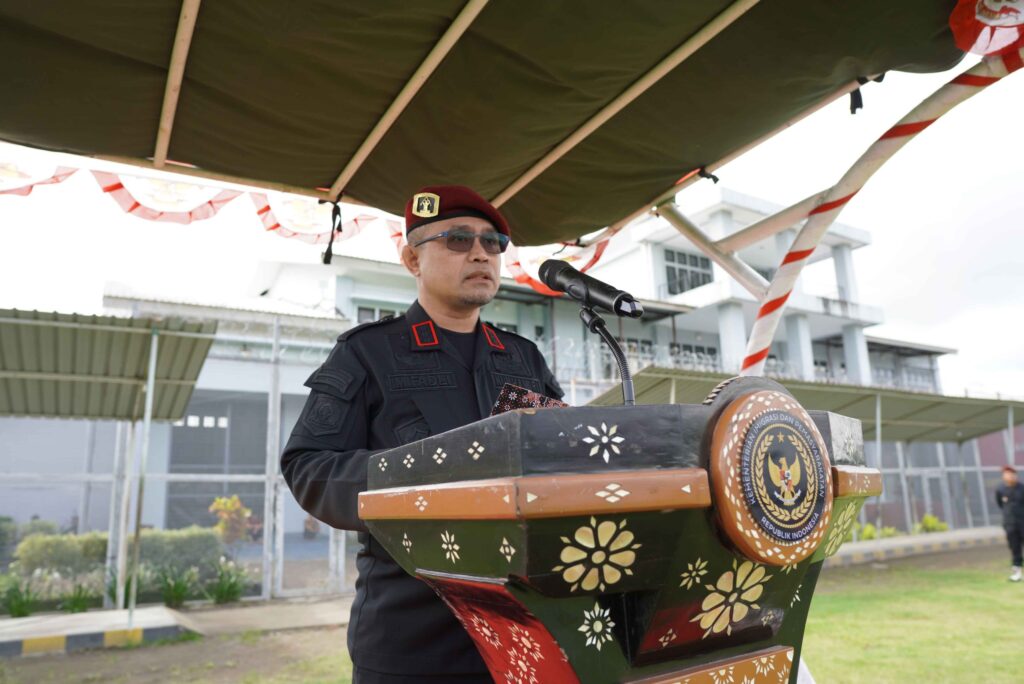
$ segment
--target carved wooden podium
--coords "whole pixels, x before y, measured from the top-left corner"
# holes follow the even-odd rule
[[[373,534],[405,569],[431,585],[456,614],[482,654],[496,682],[541,683],[794,681],[809,603],[824,559],[837,551],[866,497],[881,493],[881,473],[864,468],[860,421],[825,412],[806,411],[779,385],[762,379],[737,378],[718,387],[704,404],[522,410],[507,413],[371,457],[368,491],[360,496],[360,513]]]

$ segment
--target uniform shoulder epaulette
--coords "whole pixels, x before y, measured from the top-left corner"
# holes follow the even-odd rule
[[[511,337],[516,338],[520,341],[534,345],[537,343],[515,332],[509,331],[494,324],[493,322],[485,321],[486,325],[494,330],[499,331],[502,335],[506,335]]]
[[[337,341],[343,341],[350,338],[353,335],[363,330],[380,325],[393,322],[404,318],[404,313],[397,316],[386,316],[380,319],[373,321],[369,321],[356,326],[345,331],[338,336]]]

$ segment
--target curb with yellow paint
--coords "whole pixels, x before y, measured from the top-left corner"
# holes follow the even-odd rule
[[[178,625],[148,628],[116,629],[97,632],[54,635],[27,638],[18,640],[0,641],[0,657],[6,657],[67,653],[88,649],[130,646],[153,641],[178,637],[191,631]]]
[[[955,550],[981,547],[1002,543],[1001,539],[995,536],[986,535],[972,538],[938,541],[933,541],[926,538],[920,539],[912,539],[908,538],[905,544],[884,549],[862,550],[854,550],[845,554],[836,555],[826,560],[825,567],[845,567],[873,562],[877,562],[919,555]]]

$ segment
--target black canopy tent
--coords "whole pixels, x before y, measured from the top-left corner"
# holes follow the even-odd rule
[[[69,4],[0,2],[0,89],[6,100],[0,114],[0,139],[34,147],[112,159],[328,198],[344,197],[399,214],[409,193],[428,183],[466,183],[503,206],[519,245],[569,240],[624,219],[690,172],[719,162],[867,77],[893,70],[928,72],[950,69],[962,56],[947,25],[954,0],[867,0],[855,3],[824,3],[805,0],[697,0],[685,3],[651,0],[616,3],[481,0],[261,3],[162,0],[143,4],[96,0]]]

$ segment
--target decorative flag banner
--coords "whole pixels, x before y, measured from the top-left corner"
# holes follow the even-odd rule
[[[238,196],[241,192],[179,182],[122,175],[94,170],[93,175],[103,191],[109,195],[125,212],[143,219],[185,224],[210,218],[217,214],[223,206]]]
[[[531,266],[536,265],[549,258],[557,258],[572,264],[581,263],[581,266],[573,266],[582,272],[586,272],[598,262],[604,253],[612,237],[617,231],[602,234],[603,237],[576,251],[564,256],[551,255],[539,257],[530,260]],[[515,245],[510,244],[505,253],[505,266],[517,283],[531,287],[534,291],[547,296],[560,297],[562,293],[551,289],[528,273],[523,266],[519,250]]]
[[[1024,46],[1024,0],[959,0],[950,17],[950,24],[956,45],[963,51],[987,56],[1009,54]]]
[[[32,178],[39,178],[36,174],[26,172],[26,170],[12,163],[0,163],[0,194],[8,194],[28,197],[36,186],[61,183],[73,174],[77,169],[62,166],[56,167],[52,174],[39,180],[32,181]]]
[[[309,244],[326,244],[332,241],[331,218],[331,203],[319,204],[315,201],[289,196],[271,197],[264,193],[249,193],[265,230],[274,232],[281,237],[300,240]],[[342,224],[342,230],[334,236],[333,242],[338,242],[353,238],[376,221],[384,221],[390,232],[390,236],[394,241],[396,232],[402,237],[399,221],[384,219],[372,214],[360,214]],[[322,226],[327,226],[327,230],[322,230]],[[395,243],[400,250],[401,244]]]
[[[124,212],[143,219],[184,224],[211,218],[243,192],[181,181],[92,170],[92,174],[102,191],[110,196]],[[376,222],[383,222],[400,258],[406,242],[402,221],[363,212],[343,223],[340,230],[332,236],[332,203],[279,193],[249,192],[250,198],[264,229],[283,237],[317,245],[340,242],[354,237]],[[71,167],[0,162],[0,194],[29,195],[36,186],[60,183],[79,170]],[[533,271],[546,258],[558,258],[575,265],[583,273],[598,263],[612,238],[622,227],[604,230],[586,242],[564,243],[554,255],[544,254],[526,260]],[[518,248],[511,244],[505,254],[505,265],[515,281],[547,296],[558,297],[562,294],[548,288],[523,267]]]

